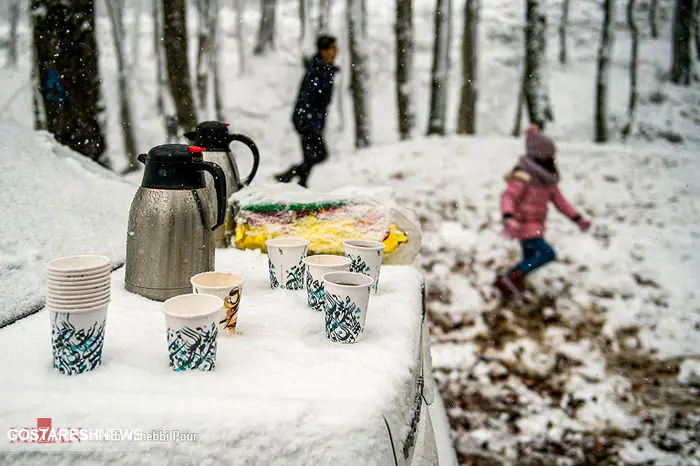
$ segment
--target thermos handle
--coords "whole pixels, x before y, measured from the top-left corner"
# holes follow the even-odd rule
[[[248,137],[242,134],[231,134],[229,137],[229,144],[234,141],[238,141],[243,143],[249,148],[252,153],[253,157],[253,165],[250,173],[247,178],[242,185],[246,186],[250,184],[254,178],[257,172],[259,165],[259,151],[254,141]]]
[[[196,169],[209,172],[213,178],[216,191],[217,201],[217,221],[215,226],[210,229],[213,231],[223,224],[227,206],[227,199],[226,178],[223,169],[218,165],[214,163],[206,161],[197,161],[193,163]]]

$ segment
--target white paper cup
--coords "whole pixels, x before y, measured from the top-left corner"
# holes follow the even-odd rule
[[[323,279],[323,275],[330,272],[349,272],[350,261],[347,257],[335,255],[315,255],[308,256],[303,260],[306,270],[306,280],[305,285],[307,292],[307,298],[308,306],[316,311],[323,312],[325,305]]]
[[[111,281],[111,276],[109,270],[105,273],[94,277],[86,277],[58,278],[47,276],[47,282],[50,286],[67,287],[71,288],[76,287],[81,287],[95,285],[100,285]]]
[[[350,271],[367,275],[373,278],[373,282],[372,289],[376,294],[377,290],[380,271],[384,256],[385,244],[377,241],[367,240],[347,240],[343,242],[345,255],[351,260]]]
[[[170,367],[176,371],[193,370],[210,371],[214,369],[216,357],[218,328],[218,319],[223,307],[223,301],[215,296],[204,294],[184,294],[166,300],[163,305],[167,331],[167,337],[169,360]]]
[[[266,241],[267,252],[269,261],[269,271],[271,288],[278,288],[292,290],[298,290],[303,288],[304,284],[304,265],[303,260],[307,253],[310,242],[304,238],[290,237],[285,237],[281,238],[277,238]]]
[[[98,288],[89,289],[73,291],[75,290],[55,289],[49,286],[47,296],[51,298],[70,300],[80,299],[81,300],[99,297],[105,295],[109,296],[111,289],[109,285]]]
[[[48,293],[63,296],[70,296],[89,295],[111,290],[111,283],[107,281],[96,286],[71,287],[57,286],[54,284],[48,284],[47,289]]]
[[[104,279],[110,276],[110,268],[87,272],[77,272],[66,274],[47,272],[47,280],[63,283],[90,282],[100,279]]]
[[[47,271],[50,272],[68,275],[72,273],[100,270],[106,268],[108,269],[110,265],[110,260],[108,257],[99,255],[72,255],[51,260],[47,265]]]
[[[49,313],[52,331],[51,335],[53,360],[53,368],[64,374],[73,375],[91,371],[102,363],[102,353],[105,335],[105,328],[108,303],[88,308],[67,311],[49,307]]]
[[[83,309],[87,309],[103,305],[109,303],[111,299],[109,295],[101,298],[79,301],[66,301],[58,300],[47,297],[47,307],[66,312],[78,312]]]
[[[190,281],[193,288],[193,293],[198,294],[206,294],[219,297],[223,302],[223,308],[218,320],[219,324],[219,336],[231,336],[235,334],[244,278],[240,275],[226,272],[204,272],[191,277]]]
[[[363,335],[371,286],[373,282],[372,278],[366,275],[352,272],[330,272],[323,276],[325,292],[325,330],[327,338],[331,341],[341,343],[357,343]]]

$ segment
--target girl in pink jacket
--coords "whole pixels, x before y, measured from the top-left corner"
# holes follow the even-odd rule
[[[501,209],[504,225],[504,233],[508,238],[520,240],[523,253],[522,261],[497,278],[494,284],[506,297],[514,296],[523,301],[525,287],[524,278],[529,273],[556,259],[556,254],[552,247],[543,239],[548,208],[550,200],[559,211],[578,224],[581,231],[587,232],[592,223],[585,219],[570,205],[558,188],[559,175],[555,160],[556,148],[552,140],[540,132],[538,126],[532,125],[525,130],[526,155],[522,156],[513,170],[506,175],[507,187],[501,198]]]

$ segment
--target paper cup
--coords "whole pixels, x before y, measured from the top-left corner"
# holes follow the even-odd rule
[[[351,272],[360,273],[370,276],[373,280],[372,290],[376,293],[377,291],[380,269],[383,261],[385,244],[380,242],[368,240],[347,240],[343,242],[345,255],[351,260],[350,269]]]
[[[65,302],[54,300],[48,297],[46,303],[47,307],[64,312],[78,312],[82,310],[91,308],[110,303],[111,298],[108,296],[103,298],[92,300],[87,300],[79,302]]]
[[[60,294],[79,294],[92,293],[105,290],[111,287],[111,280],[104,280],[94,284],[82,285],[80,283],[74,286],[47,281],[47,289]]]
[[[206,294],[219,297],[223,302],[223,308],[218,320],[219,324],[219,335],[230,336],[235,334],[239,307],[242,294],[242,288],[244,281],[244,277],[240,275],[226,272],[204,272],[191,277],[190,281],[192,285],[194,294]]]
[[[52,329],[51,333],[53,360],[53,367],[62,374],[73,375],[91,371],[102,363],[102,353],[105,335],[105,328],[108,302],[101,305],[83,309],[62,310],[49,306],[49,312]]]
[[[76,255],[58,258],[51,261],[47,264],[47,272],[68,275],[104,269],[109,269],[110,261],[109,257],[98,255]]]
[[[306,280],[305,284],[307,292],[307,298],[308,306],[316,311],[323,312],[325,305],[323,279],[323,275],[330,272],[349,272],[350,261],[347,257],[334,255],[315,255],[313,256],[308,256],[303,260],[306,270]]]
[[[49,287],[47,295],[50,298],[62,300],[80,300],[93,299],[110,295],[110,286],[109,285],[99,288],[73,291],[62,289],[60,290]]]
[[[63,274],[47,272],[47,281],[62,283],[78,283],[91,282],[105,279],[110,277],[110,271],[108,268],[102,270],[90,272],[77,272],[70,274]]]
[[[74,288],[75,287],[81,287],[99,285],[111,282],[111,276],[109,270],[108,272],[98,276],[85,278],[81,277],[65,278],[58,278],[47,276],[47,283],[51,286]]]
[[[218,328],[218,319],[223,307],[223,301],[215,296],[204,294],[184,294],[166,300],[163,305],[167,331],[167,338],[170,367],[176,371],[193,370],[210,371],[214,369],[216,357]]]
[[[306,255],[310,241],[303,238],[286,237],[267,240],[266,244],[269,262],[269,271],[271,288],[278,288],[292,290],[298,290],[303,288],[304,284],[304,265],[303,260]]]
[[[350,272],[330,272],[323,276],[325,292],[325,330],[327,338],[331,341],[341,343],[357,343],[363,335],[370,292],[370,288],[373,283],[373,279],[367,275]]]

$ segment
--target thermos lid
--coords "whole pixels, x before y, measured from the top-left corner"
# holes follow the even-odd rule
[[[167,144],[153,147],[148,153],[139,155],[139,160],[145,164],[144,173],[141,186],[149,188],[162,189],[197,189],[205,186],[205,180],[202,170],[206,170],[203,165],[201,153],[206,150],[202,147],[179,144]]]
[[[229,123],[214,121],[206,121],[198,124],[196,130],[183,134],[197,146],[203,147],[208,151],[229,151],[229,146],[231,139],[228,128]]]
[[[190,146],[183,144],[166,144],[162,145],[156,146],[149,150],[147,157],[147,161],[169,163],[191,163],[196,156],[207,149],[196,146]]]

